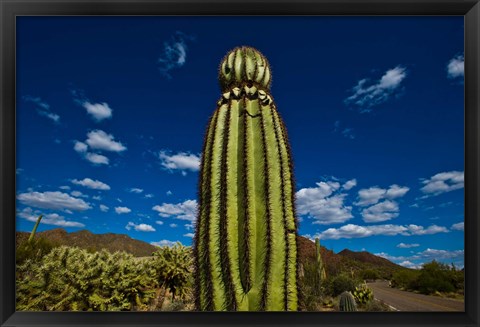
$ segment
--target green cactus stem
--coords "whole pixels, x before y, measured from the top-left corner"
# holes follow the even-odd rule
[[[37,219],[36,223],[33,228],[28,240],[28,243],[31,244],[32,244],[37,229],[43,216],[41,214]]]
[[[316,294],[321,294],[321,284],[326,278],[326,272],[324,264],[321,255],[320,241],[317,237],[315,240],[315,290]]]
[[[222,96],[208,125],[203,148],[199,185],[199,207],[194,244],[196,271],[196,307],[202,311],[278,311],[297,310],[297,224],[295,216],[293,169],[287,133],[270,93],[271,71],[266,59],[258,50],[248,47],[238,47],[229,52],[222,61],[219,68],[219,79],[222,91]]]
[[[339,307],[340,311],[347,312],[352,312],[357,311],[355,300],[353,296],[350,292],[346,291],[340,295]]]

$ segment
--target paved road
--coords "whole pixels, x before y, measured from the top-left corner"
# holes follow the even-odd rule
[[[464,311],[464,302],[456,300],[446,299],[434,296],[423,295],[405,291],[402,291],[388,286],[388,282],[380,281],[372,283],[368,283],[368,286],[373,290],[375,298],[382,301],[399,311]]]

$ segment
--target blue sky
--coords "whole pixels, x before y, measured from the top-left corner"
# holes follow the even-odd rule
[[[310,238],[320,237],[323,245],[337,252],[345,248],[378,254],[404,266],[415,267],[434,259],[463,267],[464,175],[463,16],[442,17],[17,17],[17,230],[30,231],[38,214],[45,214],[39,231],[61,227],[71,231],[87,229],[95,233],[122,233],[153,244],[165,245],[177,241],[190,246],[194,230],[199,157],[206,125],[220,95],[217,73],[218,63],[230,49],[240,45],[256,46],[268,59],[273,71],[272,94],[289,132],[297,184],[297,209],[300,221],[299,233]]]

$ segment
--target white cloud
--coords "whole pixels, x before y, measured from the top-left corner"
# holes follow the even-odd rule
[[[371,83],[367,78],[360,80],[352,90],[353,94],[343,101],[347,104],[353,104],[359,107],[361,112],[367,112],[371,111],[371,107],[378,105],[388,100],[399,88],[402,82],[406,78],[407,74],[405,67],[398,66],[385,72],[383,76],[378,81]]]
[[[70,91],[73,97],[76,104],[81,106],[86,109],[87,113],[92,117],[94,121],[99,122],[105,119],[111,118],[113,111],[107,103],[92,103],[85,95],[83,90],[77,89],[71,89]]]
[[[82,192],[78,191],[73,191],[69,193],[71,194],[71,195],[75,197],[88,197],[88,196],[83,194]]]
[[[97,122],[99,122],[105,119],[113,117],[112,116],[112,110],[107,103],[95,103],[93,104],[87,101],[86,101],[82,104],[85,109],[86,109],[87,113],[91,115],[93,119]]]
[[[115,212],[118,214],[126,214],[132,212],[130,211],[132,210],[127,207],[115,207]]]
[[[168,203],[164,203],[161,205],[155,205],[152,209],[158,212],[161,217],[170,217],[182,220],[187,220],[192,222],[196,220],[197,204],[197,200],[187,200],[182,203],[172,204]]]
[[[132,228],[136,231],[145,232],[152,232],[157,231],[151,225],[145,224],[144,223],[138,224],[138,225],[132,222],[128,222],[128,224],[124,227],[128,230],[131,230]]]
[[[164,42],[163,47],[163,51],[160,57],[158,58],[159,70],[166,78],[171,78],[170,70],[182,67],[186,63],[187,53],[187,42],[193,40],[193,38],[181,32],[177,31],[168,42]]]
[[[91,198],[98,201],[102,200],[102,197],[97,195],[98,196],[94,196]]]
[[[169,196],[173,194],[169,189],[166,193],[167,196]]]
[[[355,179],[353,179],[348,181],[342,185],[343,189],[348,190],[349,190],[357,185],[357,180]]]
[[[87,151],[88,149],[88,148],[87,144],[84,143],[79,141],[75,141],[74,148],[75,151],[79,153],[83,153]]]
[[[42,99],[38,97],[34,97],[27,95],[28,96],[23,96],[22,99],[26,102],[30,102],[34,104],[35,104],[36,110],[39,115],[46,117],[53,121],[55,123],[59,123],[60,121],[60,117],[58,114],[54,113],[50,110],[50,105],[43,101],[42,100]]]
[[[346,194],[338,192],[340,188],[340,182],[332,181],[320,182],[316,183],[317,187],[311,188],[303,188],[296,192],[296,206],[298,214],[303,215],[307,215],[315,220],[313,224],[325,224],[342,223],[354,217],[351,213],[352,207],[344,204]]]
[[[70,190],[70,186],[60,186],[59,188],[63,190]]]
[[[161,225],[165,224],[163,223],[165,222],[157,220],[156,223],[156,224]]]
[[[424,185],[420,190],[428,196],[432,195],[433,196],[459,189],[462,189],[464,186],[464,171],[450,171],[446,172],[439,173],[435,175],[428,179],[424,179],[420,182]]]
[[[315,236],[324,239],[339,239],[344,238],[348,239],[355,238],[361,238],[379,235],[393,236],[398,235],[410,236],[413,235],[419,235],[434,234],[444,232],[448,232],[447,228],[435,225],[432,225],[426,228],[422,226],[412,225],[397,225],[387,224],[383,225],[361,226],[352,224],[348,224],[338,228],[330,228]]]
[[[452,78],[463,77],[464,75],[464,56],[462,55],[457,55],[449,61],[446,68],[447,70],[447,74],[448,78]]]
[[[91,189],[102,190],[110,190],[110,186],[102,182],[97,180],[93,180],[89,178],[84,178],[83,180],[79,180],[75,179],[71,181],[74,184],[83,186]]]
[[[386,190],[378,187],[370,187],[372,188],[365,189],[361,189],[358,193],[359,201],[355,203],[356,205],[361,206],[366,206],[378,203],[379,200],[383,198],[386,193]]]
[[[146,193],[145,198],[152,198],[155,196],[152,194],[147,194]]]
[[[64,227],[76,227],[80,228],[86,226],[83,224],[78,222],[72,221],[66,221],[63,216],[61,216],[55,213],[48,214],[42,214],[43,216],[40,224],[52,225]],[[17,212],[17,216],[32,222],[36,222],[38,218],[41,213],[34,213],[32,209],[27,207],[22,210]]]
[[[159,246],[161,247],[166,246],[171,247],[175,245],[176,243],[180,243],[179,241],[161,240],[162,241],[154,242],[149,243],[155,246]]]
[[[411,224],[409,226],[408,224],[409,233],[412,235],[427,235],[441,233],[447,233],[450,231],[445,227],[436,225],[432,225],[426,228],[417,225]]]
[[[386,221],[398,217],[399,213],[399,207],[397,203],[389,200],[385,200],[367,208],[362,210],[363,221],[369,223]]]
[[[433,249],[427,248],[427,249],[423,251],[418,253],[419,256],[428,260],[436,260],[457,259],[463,259],[464,255],[464,250],[452,250],[454,251],[447,250],[443,250]]]
[[[84,158],[94,164],[101,165],[99,164],[104,164],[108,165],[109,163],[109,159],[105,156],[98,154],[89,152],[85,154]]]
[[[134,193],[139,194],[143,192],[143,189],[137,188],[131,188],[128,190],[130,193]]]
[[[359,200],[355,204],[359,206],[367,206],[372,205],[378,203],[382,199],[387,199],[391,200],[397,198],[402,197],[409,191],[409,187],[404,187],[394,184],[387,189],[380,188],[376,186],[366,189],[361,189],[358,193]]]
[[[109,209],[109,207],[103,204],[102,205],[101,203],[99,207],[102,212],[107,212]]]
[[[168,227],[174,228],[178,227],[178,225],[173,223],[172,223],[168,225],[170,226]]]
[[[163,150],[158,153],[158,158],[160,159],[160,163],[163,168],[169,171],[179,170],[183,173],[186,173],[186,171],[198,171],[200,166],[200,156],[193,154],[184,152],[180,152],[176,154],[170,154],[166,151]]]
[[[109,164],[109,159],[105,156],[96,153],[88,152],[88,145],[84,143],[79,141],[75,141],[74,148],[75,151],[81,155],[87,160],[94,164],[98,165],[103,164]]]
[[[182,236],[192,238],[194,237],[194,233],[187,233]]]
[[[453,230],[457,230],[462,231],[464,230],[464,222],[458,222],[460,223],[456,223],[451,226],[452,231]]]
[[[57,210],[63,210],[68,209],[76,211],[83,211],[89,209],[91,209],[90,205],[83,200],[78,198],[72,197],[68,194],[56,191],[57,192],[36,192],[22,193],[17,196],[17,199],[22,203],[26,205],[35,207],[39,208]]]
[[[400,243],[396,246],[399,248],[409,248],[418,247],[421,245],[419,244],[410,244]]]
[[[87,133],[87,139],[85,142],[93,149],[115,152],[121,152],[127,149],[123,144],[114,140],[114,136],[105,132],[101,130],[95,130]]]
[[[413,263],[410,261],[406,260],[399,263],[397,263],[401,266],[412,269],[420,269],[422,266],[422,264],[417,264]]]
[[[443,250],[433,249],[427,248],[426,250],[413,254],[409,256],[393,256],[383,252],[381,253],[375,253],[375,255],[382,257],[403,266],[416,269],[421,268],[422,263],[414,263],[413,261],[429,262],[434,260],[442,262],[442,261],[450,263],[452,261],[454,261],[461,266],[463,266],[464,256],[464,250]]]

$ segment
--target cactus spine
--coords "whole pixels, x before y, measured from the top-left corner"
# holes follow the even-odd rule
[[[291,154],[285,127],[277,111],[269,90],[271,79],[270,67],[265,57],[255,49],[248,47],[238,47],[228,53],[221,63],[219,69],[219,79],[223,94],[208,125],[202,155],[199,185],[199,207],[194,244],[196,271],[196,305],[198,310],[272,311],[297,310],[297,254],[296,237],[297,229],[294,208],[294,187]]]
[[[346,291],[340,295],[340,299],[339,306],[340,311],[349,312],[357,311],[356,304],[353,296],[350,292]]]

